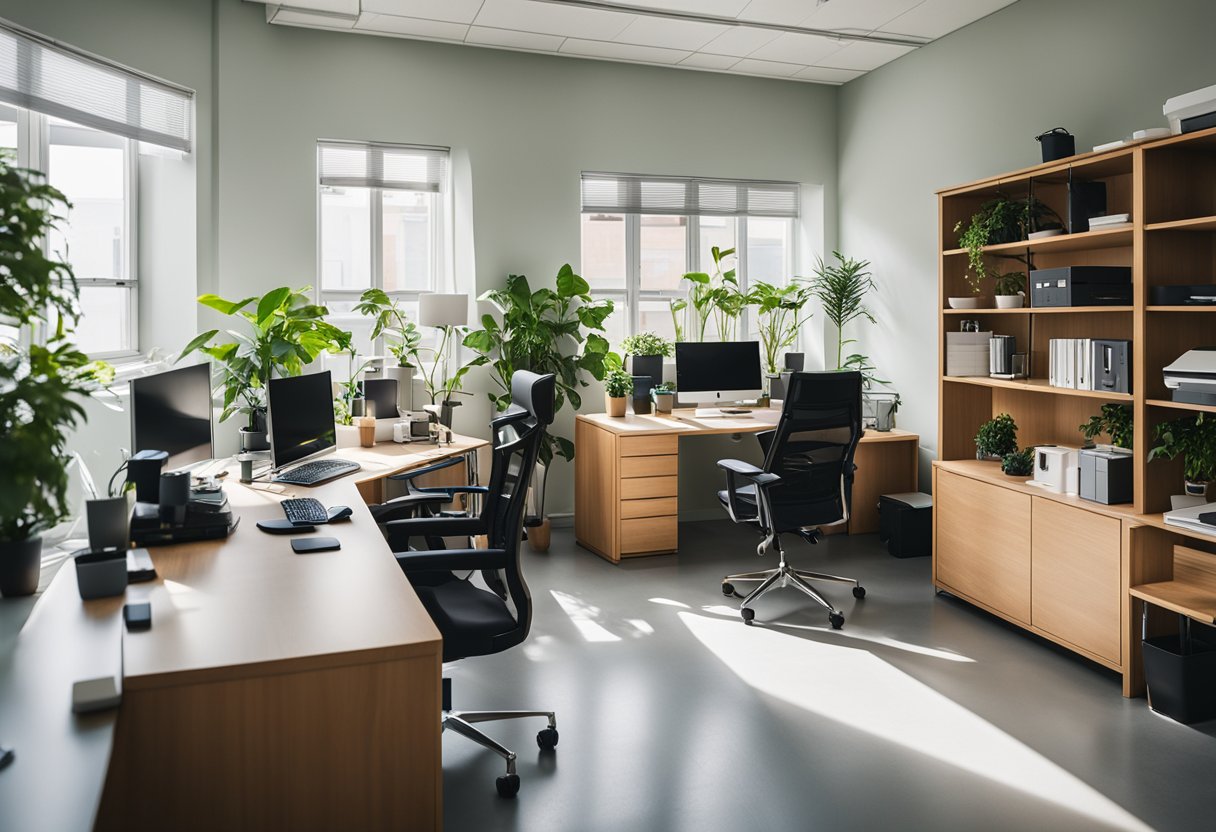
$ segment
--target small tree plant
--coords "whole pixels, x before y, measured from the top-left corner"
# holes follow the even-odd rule
[[[1013,418],[1007,413],[1003,413],[981,425],[974,441],[977,449],[977,458],[983,459],[992,458],[1002,458],[1006,455],[1014,453],[1018,451],[1017,434],[1017,427]]]

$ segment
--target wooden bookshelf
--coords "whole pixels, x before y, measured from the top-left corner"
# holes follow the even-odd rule
[[[1216,407],[1172,402],[1161,370],[1188,349],[1216,344],[1216,306],[1149,305],[1153,286],[1216,284],[1216,128],[1031,167],[939,191],[939,407],[938,460],[935,465],[934,585],[1123,674],[1125,696],[1142,691],[1139,651],[1140,605],[1145,602],[1203,620],[1216,610],[1216,581],[1194,581],[1195,569],[1216,571],[1216,539],[1167,525],[1161,516],[1182,488],[1181,461],[1147,461],[1158,424],[1187,415],[1216,412]],[[1026,269],[1009,255],[1031,258],[1032,268],[1120,265],[1132,269],[1133,304],[1119,307],[949,309],[947,298],[967,295],[967,252],[959,247],[955,226],[1000,192],[1015,198],[1035,196],[1066,217],[1069,181],[1105,182],[1108,213],[1130,213],[1131,225],[984,247],[988,267],[1001,272]],[[1084,442],[1078,428],[1107,403],[1129,404],[1134,411],[1133,502],[1120,506],[1099,505],[1073,496],[1051,494],[1001,473],[996,463],[976,461],[973,436],[984,421],[1007,412],[1018,422],[1020,446],[1047,444],[1077,447]],[[1132,394],[1050,387],[1047,381],[1046,352],[1051,338],[1118,338],[1132,341]],[[958,330],[961,320],[978,320],[982,330],[1016,337],[1017,351],[1030,354],[1029,378],[1016,380],[945,376],[945,332]],[[979,305],[993,307],[991,286],[984,286]],[[1173,551],[1189,540],[1185,556]],[[988,542],[999,529],[1002,543]]]

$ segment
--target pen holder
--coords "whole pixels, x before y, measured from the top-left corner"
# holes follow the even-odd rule
[[[370,448],[375,445],[376,423],[376,418],[369,416],[359,416],[354,421],[359,431],[360,446]]]
[[[121,549],[116,551],[85,551],[76,555],[74,559],[79,593],[83,601],[121,595],[125,592],[128,581],[126,549]]]

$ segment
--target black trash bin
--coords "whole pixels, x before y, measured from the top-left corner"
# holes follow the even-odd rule
[[[1050,162],[1069,157],[1075,155],[1075,137],[1069,134],[1067,130],[1060,126],[1035,137],[1041,144],[1043,162]]]
[[[879,517],[879,539],[888,543],[888,553],[894,557],[905,558],[927,556],[931,554],[932,544],[932,496],[918,491],[880,496],[878,505]]]
[[[1149,638],[1143,641],[1143,662],[1150,707],[1155,711],[1185,724],[1205,721],[1216,718],[1216,647],[1204,641],[1179,634]]]

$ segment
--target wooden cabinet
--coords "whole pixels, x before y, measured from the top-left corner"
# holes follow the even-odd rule
[[[935,582],[949,590],[1024,624],[1031,623],[1031,496],[940,470],[936,476],[935,503],[938,507],[935,519],[936,553],[934,563]]]

